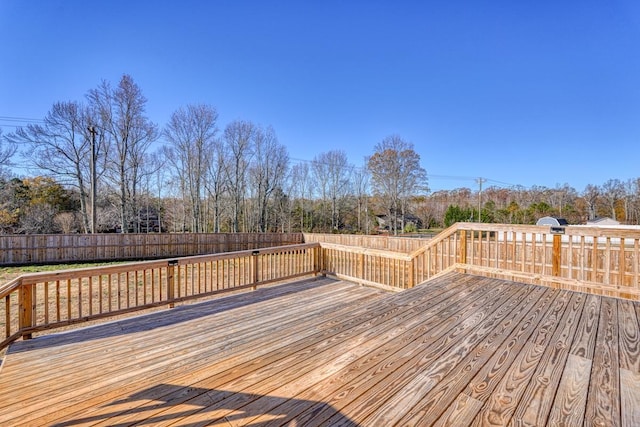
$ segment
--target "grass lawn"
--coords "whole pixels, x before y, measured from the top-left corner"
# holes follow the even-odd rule
[[[89,263],[50,264],[44,265],[28,265],[22,266],[0,267],[0,286],[10,280],[23,274],[51,271],[84,268],[94,267],[108,265],[112,265],[121,263],[125,263],[125,261],[120,262]]]

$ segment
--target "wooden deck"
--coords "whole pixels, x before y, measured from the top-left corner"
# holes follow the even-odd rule
[[[110,425],[193,425],[340,425],[344,426],[433,425],[568,425],[640,426],[640,305],[632,302],[460,274],[449,274],[425,285],[394,294],[326,278],[301,281],[247,293],[12,344],[0,371],[0,425]]]

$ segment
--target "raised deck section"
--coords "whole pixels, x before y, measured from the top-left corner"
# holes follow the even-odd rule
[[[0,425],[204,425],[455,425],[584,425],[640,426],[640,304],[633,302],[451,272],[429,283],[395,294],[330,279],[312,279],[268,288],[119,321],[13,343],[0,370]]]

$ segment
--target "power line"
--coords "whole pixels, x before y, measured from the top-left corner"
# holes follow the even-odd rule
[[[16,117],[0,116],[0,128],[13,128],[15,129],[29,125],[40,125],[45,123],[45,121],[36,119],[20,118]]]
[[[24,117],[12,116],[8,116],[0,115],[0,119],[24,121],[44,121],[41,119],[30,118]]]
[[[3,121],[19,123],[43,123],[46,122],[42,119],[38,119],[22,117],[8,116],[0,116],[0,121]]]
[[[435,174],[431,174],[427,173],[427,177],[431,180],[432,179],[441,180],[452,180],[473,182],[477,182],[478,177],[466,176],[445,175]],[[489,178],[483,178],[483,183],[486,182],[497,184],[510,187],[516,187],[517,185]],[[290,157],[289,159],[299,163],[318,164],[328,164],[325,162],[321,162],[314,160],[303,159]],[[365,170],[366,167],[352,165],[351,168],[359,170]]]

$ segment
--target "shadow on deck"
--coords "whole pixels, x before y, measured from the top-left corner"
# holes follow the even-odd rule
[[[17,353],[37,349],[61,346],[101,339],[112,338],[134,333],[138,333],[164,327],[172,326],[209,316],[261,303],[287,295],[308,291],[319,285],[316,279],[308,279],[274,286],[260,288],[254,291],[239,291],[232,295],[224,295],[220,297],[196,303],[192,302],[169,309],[153,309],[151,313],[134,315],[104,323],[83,327],[80,323],[68,331],[39,336],[37,340],[29,340],[13,342],[7,353]]]
[[[135,422],[137,416],[142,415],[146,425],[169,424],[180,421],[180,426],[192,426],[205,424],[238,425],[245,425],[258,416],[268,419],[259,423],[250,423],[254,426],[278,425],[284,418],[292,425],[302,425],[317,413],[322,413],[331,418],[335,423],[345,427],[357,427],[358,425],[325,403],[311,401],[282,398],[278,397],[211,389],[177,386],[169,384],[161,384],[134,394],[124,399],[113,402],[108,405],[113,408],[113,412],[107,412],[96,416],[82,417],[55,424],[56,427],[67,427],[99,423],[107,421],[111,426],[124,426]],[[278,410],[284,403],[293,404],[304,412],[309,411],[304,417],[294,415],[290,417],[288,412]],[[255,408],[247,410],[237,409],[239,403],[247,404],[256,401],[262,401],[267,409],[267,413]],[[189,407],[178,409],[177,406],[189,400]],[[158,414],[146,419],[147,412],[154,412]],[[127,411],[123,412],[123,408],[132,408]]]

